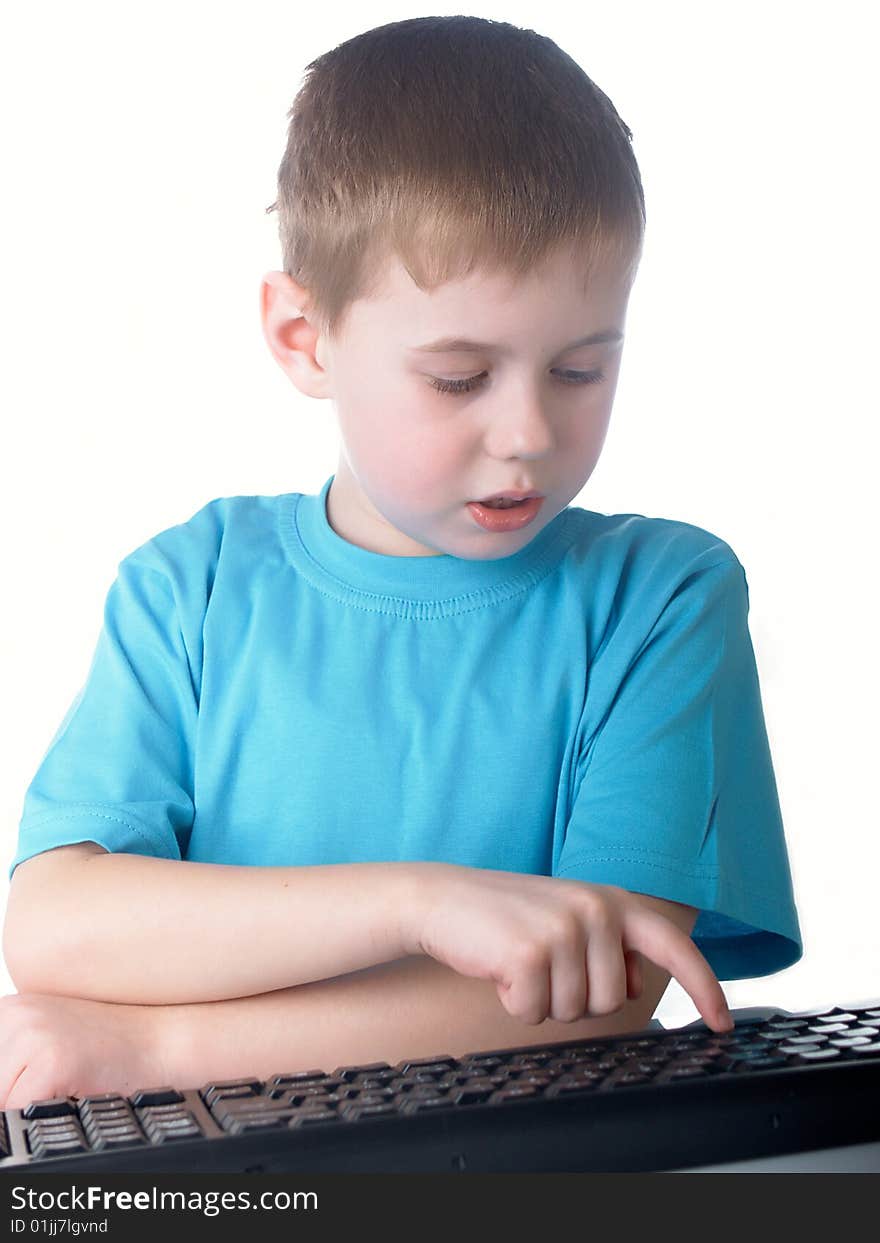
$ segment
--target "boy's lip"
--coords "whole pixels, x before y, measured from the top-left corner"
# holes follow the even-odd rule
[[[478,500],[477,503],[481,503],[503,499],[522,500],[541,497],[545,495],[535,490],[526,491],[514,490],[508,490],[492,494]]]

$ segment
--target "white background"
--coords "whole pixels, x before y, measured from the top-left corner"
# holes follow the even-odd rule
[[[630,305],[622,374],[604,456],[576,504],[604,512],[634,512],[692,522],[725,538],[747,569],[750,619],[805,945],[803,960],[775,976],[724,984],[731,1006],[778,1005],[791,1009],[880,997],[878,941],[877,524],[872,495],[876,465],[878,291],[875,54],[867,4],[603,3],[511,5],[468,12],[537,29],[570,53],[609,96],[632,131],[647,198],[648,230],[644,259]],[[366,6],[344,21],[330,7],[276,1],[118,3],[16,5],[6,13],[0,74],[3,125],[2,268],[2,554],[6,603],[0,615],[4,699],[0,804],[3,904],[25,790],[66,708],[85,679],[117,562],[140,543],[222,495],[316,491],[335,468],[338,442],[333,406],[301,396],[268,353],[258,319],[262,273],[282,266],[273,203],[289,109],[308,61],[356,33],[403,17],[461,11],[460,6]],[[657,1014],[667,1025],[698,1017],[689,996],[673,981]]]

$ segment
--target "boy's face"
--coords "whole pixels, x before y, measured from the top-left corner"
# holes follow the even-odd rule
[[[580,270],[568,254],[561,254],[521,281],[478,274],[423,293],[395,258],[376,297],[352,304],[341,337],[331,341],[319,335],[300,313],[307,295],[286,273],[267,273],[261,291],[263,330],[273,355],[301,392],[334,400],[343,443],[335,476],[327,497],[328,521],[338,535],[363,549],[394,556],[450,554],[465,559],[498,559],[520,551],[578,494],[592,474],[604,444],[619,373],[625,319],[631,282],[621,270],[597,270],[584,295]],[[530,524],[507,532],[488,531],[476,520],[467,504],[510,489],[541,492],[545,499]],[[484,346],[426,352],[424,346],[441,338],[464,338]],[[479,376],[470,392],[439,392],[435,381],[460,381]],[[613,340],[571,347],[580,338],[608,332],[620,335]],[[585,374],[595,382],[577,382]]]

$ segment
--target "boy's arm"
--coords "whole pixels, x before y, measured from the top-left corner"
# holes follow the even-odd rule
[[[410,956],[348,974],[258,996],[223,1001],[161,1007],[159,1029],[167,1080],[179,1088],[198,1088],[211,1081],[251,1076],[266,1079],[273,1074],[385,1061],[392,1065],[404,1059],[446,1054],[455,1057],[475,1050],[537,1045],[639,1031],[647,1026],[669,984],[670,974],[645,957],[641,958],[642,988],[639,996],[611,1015],[565,1022],[548,1019],[534,1026],[514,1018],[502,1007],[493,982],[463,975],[427,956]],[[693,907],[640,894],[639,899],[690,934],[698,912]]]
[[[406,955],[400,923],[407,914],[419,863],[391,862],[291,867],[240,866],[172,860],[107,851],[92,841],[56,848],[18,864],[10,885],[3,935],[3,951],[9,973],[19,992],[55,994],[109,1002],[153,1004],[208,1002],[247,997],[352,972]]]
[[[196,1088],[213,1081],[250,1076],[265,1079],[274,1074],[384,1061],[392,1065],[406,1058],[447,1054],[454,1057],[473,1051],[585,1039],[646,1028],[668,982],[668,973],[647,962],[643,994],[612,1015],[566,1023],[548,1019],[537,1025],[525,1024],[504,1011],[492,982],[462,975],[429,957],[415,956],[377,965],[354,973],[257,996],[204,1003],[162,1007],[163,1059],[168,1081],[178,1088]]]
[[[12,995],[0,999],[0,1108],[23,1108],[29,1101],[60,1096],[122,1092],[165,1085],[195,1089],[213,1081],[313,1070],[332,1072],[337,1066],[466,1053],[472,1051],[573,1041],[642,1030],[647,1024],[669,980],[668,972],[645,959],[641,965],[642,988],[615,1013],[568,1023],[550,1020],[530,1025],[506,1012],[488,980],[464,976],[429,956],[411,955],[334,978],[244,998],[174,1005],[125,1005],[62,996]],[[669,917],[687,932],[688,908],[666,902]]]

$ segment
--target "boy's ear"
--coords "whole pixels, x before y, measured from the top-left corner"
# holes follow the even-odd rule
[[[327,398],[332,396],[331,377],[318,360],[319,332],[309,322],[303,308],[308,305],[309,298],[308,291],[294,281],[288,273],[270,270],[263,278],[260,291],[260,308],[263,333],[272,354],[282,369],[300,391],[309,396]]]

